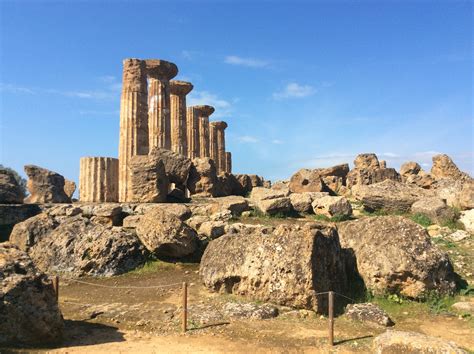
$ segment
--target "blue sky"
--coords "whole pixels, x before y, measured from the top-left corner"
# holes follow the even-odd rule
[[[195,88],[188,98],[188,104],[212,104],[217,109],[211,118],[228,121],[227,147],[233,154],[233,165],[235,173],[256,173],[271,179],[287,178],[299,168],[323,167],[343,162],[351,163],[357,153],[374,152],[397,169],[403,161],[416,160],[429,170],[432,155],[438,152],[448,153],[463,170],[474,173],[473,104],[473,35],[472,4],[467,1],[334,1],[330,2],[276,1],[19,1],[0,2],[1,19],[0,26],[0,162],[22,172],[23,165],[33,163],[56,171],[77,182],[80,156],[118,156],[120,83],[122,59],[129,57],[166,59],[178,64],[180,72],[177,78],[192,81]]]

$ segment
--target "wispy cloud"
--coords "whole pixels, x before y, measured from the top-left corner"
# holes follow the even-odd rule
[[[215,112],[212,116],[212,118],[216,118],[227,117],[232,113],[232,106],[230,102],[219,97],[215,94],[211,93],[207,91],[191,91],[187,98],[187,102],[188,106],[199,105],[209,105],[215,107]]]
[[[297,98],[301,98],[311,96],[318,91],[312,86],[308,85],[302,85],[294,82],[287,84],[287,85],[282,91],[276,92],[272,95],[274,99]]]
[[[242,136],[237,137],[237,141],[241,143],[258,143],[259,141],[259,139],[257,137],[246,135]]]
[[[282,140],[277,139],[273,139],[271,142],[274,144],[280,145],[284,143]]]
[[[246,58],[232,55],[230,56],[225,57],[224,62],[224,63],[234,65],[249,67],[254,68],[261,68],[269,66],[269,62],[260,59],[250,58]]]
[[[0,83],[0,91],[18,94],[36,94],[35,90],[34,89],[25,87],[19,86],[12,84]]]

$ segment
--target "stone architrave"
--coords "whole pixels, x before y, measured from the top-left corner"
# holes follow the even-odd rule
[[[148,142],[149,134],[148,130],[147,79],[147,73],[145,61],[137,59],[125,59],[123,62],[123,72],[120,117],[119,161],[119,201],[123,202],[127,201],[127,197],[129,181],[129,161],[132,156],[148,154]]]
[[[175,64],[167,61],[156,59],[145,59],[149,86],[148,93],[148,116],[149,138],[149,144],[150,150],[155,147],[160,147],[171,150],[171,131],[170,88],[170,80],[177,75],[178,69]]]
[[[80,159],[80,163],[79,198],[80,202],[118,202],[118,183],[119,161],[118,159],[106,157],[84,157]]]
[[[171,150],[186,157],[187,155],[187,140],[186,95],[193,89],[193,85],[191,83],[183,81],[172,80],[170,83],[170,94],[171,116],[171,122],[170,126],[171,134]]]

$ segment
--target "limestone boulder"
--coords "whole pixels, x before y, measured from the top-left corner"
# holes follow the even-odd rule
[[[217,170],[213,160],[207,157],[205,158],[197,158],[192,161],[192,165],[190,170],[189,177],[187,182],[187,186],[189,190],[192,195],[197,195],[209,197],[214,197],[218,196],[219,192],[219,180],[217,174]]]
[[[27,165],[23,168],[28,177],[27,185],[30,195],[25,199],[25,203],[70,203],[71,199],[66,194],[64,190],[65,182],[64,177],[57,173],[34,165]]]
[[[158,161],[162,161],[165,169],[166,174],[170,183],[174,183],[178,185],[186,185],[192,163],[190,159],[184,156],[173,151],[161,148],[155,147],[150,151],[149,156],[153,158],[153,160]]]
[[[456,180],[468,180],[473,179],[469,175],[461,171],[448,155],[444,154],[435,155],[432,159],[433,163],[431,171],[431,175],[436,179],[442,179],[446,178]]]
[[[264,179],[260,176],[253,174],[249,175],[248,175],[252,187],[263,187],[264,181]]]
[[[0,242],[7,239],[15,224],[22,222],[29,218],[41,213],[41,209],[38,205],[30,204],[0,204],[0,228],[3,232],[0,232]]]
[[[73,195],[76,190],[76,183],[73,181],[72,181],[65,179],[64,190],[64,191],[68,198],[72,200]]]
[[[364,169],[355,168],[349,172],[346,182],[348,187],[352,188],[353,186],[360,185],[369,185],[385,181],[386,180],[401,181],[401,177],[396,170],[392,168]]]
[[[470,209],[474,209],[474,180],[470,180],[463,183],[460,194],[459,195],[459,207],[464,210]]]
[[[362,153],[364,154],[360,154],[355,158],[354,163],[355,168],[362,169],[378,169],[380,168],[380,164],[377,156],[373,153]]]
[[[141,218],[136,228],[137,236],[149,251],[160,257],[173,258],[180,258],[192,254],[197,248],[197,235],[195,231],[176,216],[161,209],[152,209],[144,214]]]
[[[13,173],[8,169],[0,167],[0,204],[22,204],[25,197],[23,190],[16,179]]]
[[[276,190],[283,189],[289,189],[289,180],[280,180],[282,181],[277,181],[273,183],[271,188]]]
[[[385,216],[383,217],[371,217],[342,223],[338,225],[338,230],[341,246],[353,251],[356,259],[357,269],[367,288],[378,294],[400,294],[412,298],[418,298],[424,293],[431,291],[436,291],[443,294],[452,293],[455,289],[454,273],[452,265],[447,255],[439,250],[431,241],[430,237],[424,228],[410,220],[399,216]]]
[[[440,198],[446,200],[446,203],[450,206],[462,209],[469,209],[473,203],[471,199],[474,188],[474,181],[470,180],[457,180],[449,178],[443,178],[435,181],[432,188],[434,194]]]
[[[260,320],[272,318],[277,317],[279,312],[277,307],[273,305],[269,304],[263,304],[261,305],[253,303],[246,303],[228,302],[223,306],[222,310],[224,314],[228,317],[232,319],[256,319]]]
[[[181,221],[185,221],[191,217],[192,213],[191,209],[186,205],[179,203],[169,203],[165,204],[159,203],[154,204],[139,204],[135,209],[134,213],[140,215],[151,213],[155,211],[162,211],[174,215],[180,219]]]
[[[407,162],[401,165],[400,172],[401,176],[406,178],[407,177],[411,175],[416,175],[421,171],[421,167],[418,163],[410,161],[411,162]]]
[[[258,209],[265,214],[272,215],[279,214],[283,214],[290,213],[292,210],[291,200],[288,196],[290,191],[286,190],[275,190],[262,187],[253,187],[250,197],[251,200]]]
[[[62,337],[64,325],[62,316],[56,299],[51,280],[44,274],[39,272],[28,255],[10,243],[0,243],[0,346],[9,345],[22,346],[39,345],[58,342]]]
[[[389,327],[394,325],[393,321],[386,312],[377,305],[372,303],[360,303],[356,304],[351,304],[347,305],[345,312],[345,316],[350,319],[372,325],[384,327]]]
[[[391,212],[408,212],[413,204],[418,200],[427,197],[432,196],[432,193],[419,187],[391,180],[387,180],[375,184],[365,185],[357,185],[352,188],[352,195],[358,200],[362,202],[365,208],[372,211],[375,210],[383,210]]]
[[[169,188],[169,181],[163,161],[158,156],[152,155],[137,155],[131,157],[129,167],[130,165],[130,189],[128,199],[129,202],[142,203],[159,203],[166,202],[166,200]]]
[[[377,354],[392,353],[439,353],[462,354],[467,354],[467,352],[460,348],[453,342],[444,340],[437,337],[428,336],[420,333],[412,332],[390,330],[374,338],[372,351]]]
[[[10,235],[10,242],[16,245],[21,251],[28,251],[29,249],[51,233],[59,224],[54,217],[46,213],[41,213],[15,225]]]
[[[236,176],[230,173],[225,172],[218,175],[218,195],[223,197],[235,195],[236,196],[244,196],[249,192],[242,185],[236,177]]]
[[[320,312],[327,312],[327,297],[316,297],[316,293],[331,290],[344,294],[347,284],[344,262],[335,229],[315,224],[301,226],[281,225],[272,230],[256,226],[250,228],[233,226],[233,232],[210,242],[203,255],[200,266],[200,276],[205,286],[216,292],[231,293],[277,304],[300,308],[315,309]]]
[[[313,213],[313,209],[312,204],[314,200],[329,195],[329,193],[325,192],[305,192],[303,193],[292,193],[289,195],[292,207],[296,212],[301,213]]]
[[[54,273],[58,272],[75,276],[89,275],[94,276],[110,276],[125,273],[145,263],[145,250],[134,234],[120,227],[108,227],[93,222],[79,214],[73,217],[61,217],[61,222],[55,228],[51,227],[57,220],[50,221],[41,214],[36,217],[29,219],[24,222],[30,224],[29,230],[38,230],[34,238],[27,239],[33,234],[28,232],[22,233],[18,232],[11,238],[11,242],[25,248],[25,240],[29,240],[27,246],[29,255],[40,270],[49,273]],[[31,225],[34,221],[37,225]]]
[[[324,183],[318,170],[302,169],[293,174],[290,179],[289,186],[289,190],[293,193],[316,192],[322,192],[326,190]]]
[[[242,192],[242,196],[246,196],[251,191],[253,187],[251,178],[246,174],[238,174],[234,175],[238,182]]]
[[[213,198],[211,204],[210,212],[213,214],[224,211],[230,211],[232,215],[237,217],[241,215],[245,211],[250,210],[249,204],[247,200],[243,197],[239,196],[229,196],[225,197]]]
[[[459,220],[464,226],[466,231],[471,232],[469,233],[474,234],[474,209],[472,209],[465,211],[461,212],[460,218]]]
[[[316,198],[311,204],[314,212],[317,215],[323,215],[328,217],[343,216],[347,217],[352,215],[352,208],[350,203],[345,197],[335,196],[325,196],[320,198]]]
[[[404,176],[402,176],[402,180],[406,183],[415,185],[425,189],[432,189],[435,183],[435,179],[429,174],[421,170],[418,174],[411,174]]]
[[[422,214],[428,217],[435,223],[441,224],[450,221],[454,220],[455,214],[453,210],[446,205],[445,201],[437,197],[426,197],[428,198],[423,198],[415,202],[411,207],[411,214]]]

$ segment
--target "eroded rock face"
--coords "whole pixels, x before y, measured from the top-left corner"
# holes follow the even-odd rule
[[[25,199],[25,203],[68,203],[72,201],[70,199],[66,194],[64,190],[65,185],[65,181],[64,177],[57,173],[34,165],[27,165],[23,168],[28,177],[27,187],[30,193],[30,195]]]
[[[154,160],[162,160],[166,174],[170,183],[174,183],[178,185],[186,185],[192,163],[190,159],[184,156],[172,151],[165,149],[156,147],[151,150],[149,154]]]
[[[250,198],[257,208],[262,212],[269,215],[274,215],[279,213],[284,214],[288,213],[292,211],[292,207],[290,198],[288,196],[290,191],[282,189],[280,190],[275,190],[262,187],[254,187],[251,193]]]
[[[130,172],[129,177],[130,180],[127,201],[131,202],[146,203],[158,203],[165,202],[169,188],[169,180],[166,173],[164,163],[159,157],[152,155],[137,155],[130,158],[130,163],[129,168]]]
[[[363,153],[365,154],[360,154],[355,158],[354,163],[355,168],[362,169],[376,169],[380,168],[380,164],[376,154],[372,153]]]
[[[466,230],[467,231],[473,234],[474,234],[474,209],[470,209],[472,210],[469,210],[461,212],[460,221],[464,226]]]
[[[44,274],[39,272],[28,255],[10,243],[0,243],[0,345],[35,345],[58,342],[62,336],[64,326],[62,316],[57,303],[51,280]]]
[[[432,159],[433,165],[431,171],[432,176],[437,179],[447,178],[455,180],[460,180],[471,179],[471,177],[465,173],[459,170],[457,166],[448,155],[444,154],[434,155]]]
[[[372,303],[361,303],[357,304],[350,304],[346,306],[345,316],[351,319],[373,325],[385,327],[393,326],[394,323],[387,313],[378,306]]]
[[[447,206],[445,202],[441,199],[436,197],[427,197],[429,198],[424,198],[417,201],[411,206],[411,213],[415,214],[419,213],[427,216],[434,222],[440,224],[449,221],[453,220],[455,216],[453,210]]]
[[[433,245],[427,232],[419,225],[400,216],[387,216],[385,217],[372,217],[341,223],[338,227],[339,236],[342,247],[352,249],[355,254],[358,272],[364,281],[367,288],[379,294],[390,293],[400,294],[413,298],[417,298],[427,291],[437,291],[441,293],[451,293],[455,288],[453,267],[447,255]]]
[[[292,193],[289,195],[290,199],[293,209],[299,213],[313,213],[313,209],[312,205],[313,201],[319,198],[330,195],[326,192],[305,192],[303,193]],[[276,190],[280,190],[284,188],[282,187],[279,189],[277,188]]]
[[[344,293],[347,283],[343,259],[335,229],[315,224],[309,224],[302,227],[298,226],[282,225],[274,229],[255,226],[246,228],[235,226],[225,235],[210,242],[202,258],[200,266],[200,275],[205,286],[215,291],[242,295],[261,300],[299,308],[314,309],[324,313],[327,309],[327,297],[317,297],[315,293],[332,290]]]
[[[197,194],[201,196],[212,197],[218,196],[219,192],[219,181],[217,175],[217,170],[215,165],[212,159],[208,158],[197,158],[192,161],[192,165],[190,170],[189,177],[187,182],[187,186],[191,194],[193,195]]]
[[[192,254],[197,249],[197,235],[195,231],[187,225],[177,216],[160,209],[155,208],[145,213],[140,219],[136,228],[137,236],[149,251],[161,257],[166,257],[177,258]]]
[[[64,216],[55,217],[44,213],[16,225],[10,239],[14,243],[27,250],[30,256],[40,270],[49,273],[61,272],[77,276],[87,275],[98,276],[109,276],[124,273],[137,267],[145,262],[145,251],[136,236],[120,227],[108,227],[90,220],[80,215],[70,217]]]
[[[390,330],[376,337],[373,342],[373,351],[378,354],[389,353],[440,353],[463,354],[467,353],[467,352],[458,347],[454,342],[446,341],[439,338],[425,335],[420,333]]]
[[[313,201],[312,206],[313,210],[316,215],[322,215],[326,216],[330,218],[336,216],[348,216],[352,215],[352,209],[351,205],[347,199],[343,197],[335,196],[323,196],[325,197],[317,198]]]
[[[359,185],[368,185],[381,182],[388,179],[388,180],[401,181],[401,177],[395,169],[386,167],[381,165],[376,155],[372,153],[358,155],[354,161],[354,168],[347,174],[346,185],[351,188],[354,186]]]
[[[302,169],[294,174],[291,178],[289,184],[289,188],[292,193],[315,192],[321,192],[325,191],[325,186],[320,174],[319,174],[318,170]]]
[[[407,162],[403,164],[402,165],[400,169],[400,173],[403,177],[407,177],[411,175],[416,175],[421,171],[421,167],[418,163],[414,162],[410,161],[412,162]]]
[[[64,191],[68,198],[72,200],[73,195],[76,189],[76,183],[73,181],[72,181],[65,179]]]
[[[4,168],[0,168],[0,204],[22,204],[25,197],[22,189],[15,178],[12,172]]]
[[[370,210],[383,210],[393,212],[408,212],[413,204],[418,200],[433,195],[428,191],[416,186],[410,185],[395,181],[390,180],[386,180],[379,183],[368,185],[357,185],[352,188],[352,193],[355,198],[363,203],[364,207]]]

